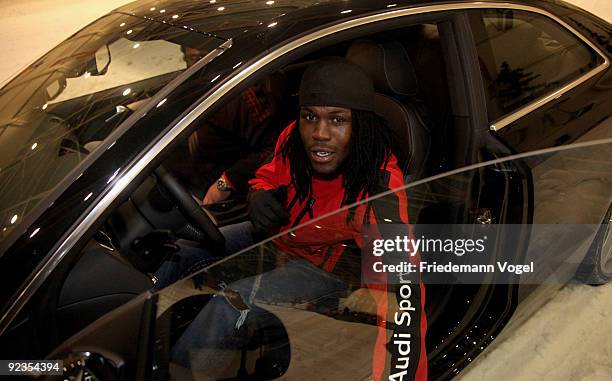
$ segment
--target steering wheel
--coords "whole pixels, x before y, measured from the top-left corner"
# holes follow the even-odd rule
[[[199,229],[206,239],[205,241],[211,249],[225,251],[225,239],[219,230],[208,215],[204,212],[200,205],[196,202],[185,188],[173,175],[160,165],[154,172],[160,183],[170,196],[176,203],[179,209],[188,220],[192,224]]]

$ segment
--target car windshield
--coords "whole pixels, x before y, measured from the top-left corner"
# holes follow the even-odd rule
[[[2,88],[0,94],[0,240],[4,238],[52,189],[130,115],[189,66],[220,45],[223,40],[165,24],[122,14],[112,14],[100,19],[71,37],[34,63]]]

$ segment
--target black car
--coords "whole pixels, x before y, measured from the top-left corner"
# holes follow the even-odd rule
[[[139,1],[126,5],[85,27],[12,79],[0,91],[0,359],[63,359],[65,378],[90,376],[103,380],[197,379],[207,376],[182,373],[168,358],[172,343],[216,291],[200,277],[185,279],[159,292],[152,292],[152,273],[168,243],[155,239],[174,235],[211,247],[222,244],[217,227],[246,220],[244,199],[232,198],[202,210],[191,195],[203,190],[176,180],[170,161],[184,154],[191,135],[215,112],[256,83],[275,99],[274,123],[282,127],[298,116],[296,90],[305,67],[325,56],[343,56],[358,64],[375,79],[377,112],[386,118],[396,135],[395,155],[405,160],[411,222],[429,224],[480,224],[549,225],[597,226],[596,231],[580,230],[534,243],[528,230],[515,255],[532,256],[534,247],[559,259],[555,272],[599,284],[612,278],[612,253],[609,228],[612,208],[612,25],[562,1],[243,1]],[[242,354],[232,379],[370,379],[371,343],[376,322],[366,296],[359,289],[338,304],[337,315],[321,315],[308,306],[267,305],[278,324],[264,332]],[[427,301],[429,377],[434,380],[450,379],[547,300],[564,282],[523,283],[490,281],[479,284],[443,284],[427,286]],[[275,267],[277,255],[268,240],[202,270],[222,284]],[[190,63],[185,49],[197,49],[198,55]]]

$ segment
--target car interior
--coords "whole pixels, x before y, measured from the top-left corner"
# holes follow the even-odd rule
[[[201,196],[206,189],[196,189],[194,183],[185,183],[178,173],[172,173],[172,156],[197,158],[197,147],[190,146],[188,139],[176,144],[174,150],[168,153],[163,164],[141,183],[125,202],[116,208],[82,251],[80,256],[69,272],[62,286],[57,303],[57,334],[59,343],[101,316],[154,286],[152,275],[164,260],[178,251],[176,239],[187,240],[206,248],[219,249],[225,244],[218,227],[247,220],[245,195],[239,195],[222,202],[201,207]],[[405,182],[409,183],[453,168],[452,136],[454,120],[448,81],[448,69],[442,60],[443,50],[437,24],[422,24],[347,41],[321,49],[289,64],[260,80],[259,84],[276,102],[273,124],[283,127],[296,118],[299,110],[297,96],[301,75],[308,66],[320,58],[332,56],[344,57],[359,66],[373,78],[376,93],[376,113],[384,117],[393,133],[395,144],[391,149],[398,158],[405,173]],[[428,293],[427,313],[430,326],[435,325],[436,319],[443,312],[438,308],[449,298],[445,287],[433,287]],[[409,213],[412,223],[427,217]],[[198,127],[194,126],[190,129],[195,134]]]

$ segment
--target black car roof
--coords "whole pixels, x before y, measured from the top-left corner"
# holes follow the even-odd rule
[[[222,34],[228,37],[236,37],[246,28],[258,28],[283,18],[291,22],[307,13],[322,15],[333,8],[351,9],[353,12],[341,14],[342,18],[349,18],[354,11],[371,11],[385,8],[389,4],[395,3],[397,6],[414,5],[421,3],[420,1],[353,1],[324,0],[320,1],[310,0],[205,0],[200,1],[180,0],[161,1],[157,0],[145,0],[133,2],[117,9],[117,11],[151,19],[181,27],[188,27],[204,33]]]
[[[179,27],[214,35],[226,39],[239,37],[246,33],[255,33],[276,34],[270,40],[277,40],[281,34],[288,38],[304,32],[313,26],[329,23],[332,15],[335,22],[350,19],[361,14],[427,5],[451,3],[464,3],[468,1],[448,0],[318,0],[205,0],[200,1],[186,0],[143,0],[133,2],[117,9],[116,11],[165,23]],[[510,1],[514,3],[533,6],[544,5],[552,2],[548,0],[537,0],[535,1]],[[489,3],[509,3],[509,1],[493,0]]]

